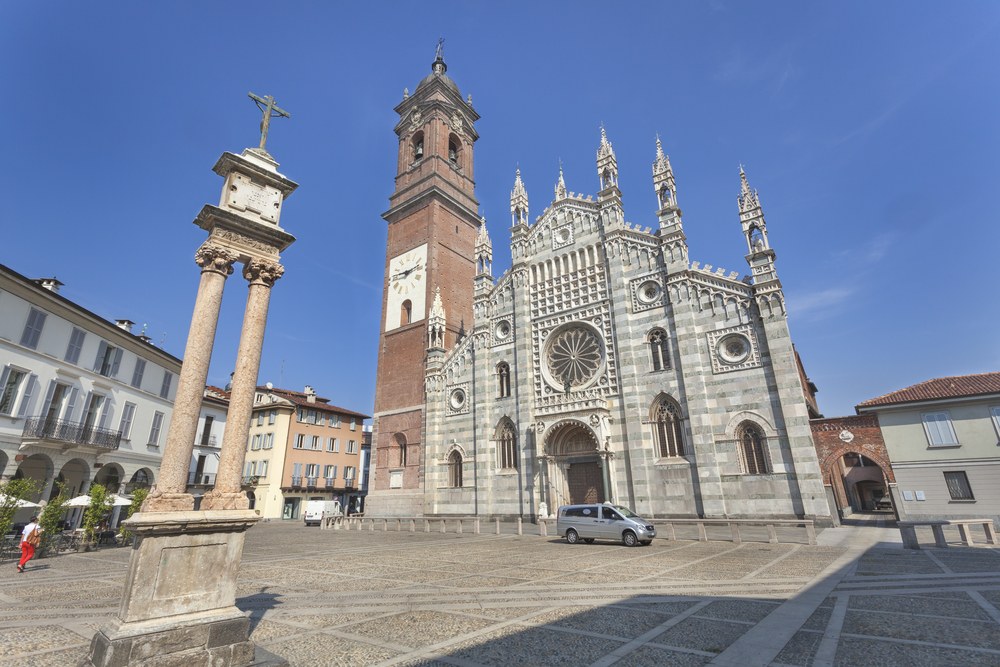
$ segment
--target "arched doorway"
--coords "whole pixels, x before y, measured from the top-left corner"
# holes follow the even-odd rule
[[[126,486],[126,492],[131,493],[136,489],[142,488],[147,489],[151,488],[154,480],[152,472],[149,468],[139,468],[132,476],[129,482]]]
[[[30,479],[35,482],[37,489],[32,500],[36,502],[41,498],[47,486],[54,477],[54,466],[52,460],[47,456],[43,454],[32,454],[21,461],[16,472],[13,476],[14,479],[20,478]]]
[[[75,458],[65,463],[56,479],[57,482],[62,482],[67,496],[70,498],[84,494],[89,481],[89,467],[87,463],[81,459]],[[53,498],[58,492],[57,485],[53,485]]]
[[[850,508],[852,513],[890,511],[889,494],[886,477],[881,467],[873,460],[857,452],[847,452],[837,460],[831,470],[835,491],[843,509]]]
[[[109,493],[119,493],[124,475],[122,467],[116,463],[111,463],[103,466],[95,476],[94,482],[102,485],[106,487]]]
[[[551,428],[545,439],[545,451],[552,463],[550,467],[552,477],[550,482],[555,496],[553,500],[555,504],[601,503],[608,499],[608,487],[605,468],[594,432],[583,423],[575,420],[567,420],[557,424]]]

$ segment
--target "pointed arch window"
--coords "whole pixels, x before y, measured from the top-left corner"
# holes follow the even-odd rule
[[[669,188],[665,185],[660,188],[659,195],[659,199],[660,207],[663,208],[667,207],[671,202],[671,192]]]
[[[505,362],[501,362],[496,367],[498,387],[498,397],[502,398],[509,397],[511,392],[510,387],[510,366]]]
[[[459,139],[453,134],[449,137],[448,148],[448,158],[451,163],[458,166],[461,149],[461,145]]]
[[[401,305],[400,321],[401,325],[411,324],[412,318],[412,304],[410,300],[405,300]]]
[[[647,340],[650,350],[652,368],[655,371],[667,370],[671,368],[669,352],[668,339],[666,332],[662,329],[657,328],[650,331],[647,336]]]
[[[737,429],[737,438],[741,462],[744,473],[750,475],[761,475],[770,473],[769,460],[766,443],[766,437],[759,425],[749,421],[743,421]]]
[[[458,450],[453,450],[448,458],[449,478],[449,486],[453,488],[461,488],[463,484],[462,465],[463,465],[462,456]]]
[[[516,437],[513,426],[509,419],[505,418],[499,426],[497,430],[497,438],[496,436],[499,469],[516,470],[518,467],[518,454]]]
[[[684,449],[682,436],[683,432],[679,407],[675,401],[667,396],[662,396],[654,402],[651,412],[651,421],[656,449],[660,458],[680,457],[684,455]]]

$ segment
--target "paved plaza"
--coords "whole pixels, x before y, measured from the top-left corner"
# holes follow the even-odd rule
[[[555,538],[535,535],[318,530],[295,523],[269,522],[249,532],[236,603],[250,615],[254,641],[298,666],[343,665],[769,665],[1000,665],[1000,550],[986,546],[903,551],[897,530],[876,524],[823,530],[818,545],[655,540],[653,546],[628,549],[617,544],[569,545]],[[130,552],[125,547],[82,554],[70,553],[35,561],[19,576],[11,560],[0,565],[0,665],[71,666],[86,654],[93,633],[116,613]]]

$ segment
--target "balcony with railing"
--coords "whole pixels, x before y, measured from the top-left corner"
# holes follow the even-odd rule
[[[326,478],[324,478],[324,486],[328,489],[334,488],[337,479],[330,477]]]
[[[291,481],[291,487],[302,487],[303,476],[292,476]]]
[[[216,477],[215,473],[206,473],[190,472],[188,479],[188,486],[214,486]]]
[[[247,475],[242,477],[242,485],[247,486],[254,486],[258,484],[259,480],[259,475]]]
[[[203,435],[196,444],[200,446],[207,447],[218,447],[217,437],[214,435],[208,435],[207,437]]]
[[[104,450],[118,450],[121,437],[121,432],[117,430],[101,429],[84,423],[38,417],[27,418],[22,433],[22,439],[35,439],[63,445],[67,448],[76,447],[91,447]]]
[[[316,488],[318,484],[318,477],[306,477],[306,486],[312,488]]]

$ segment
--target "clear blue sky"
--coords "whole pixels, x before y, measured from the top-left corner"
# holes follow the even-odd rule
[[[307,383],[342,406],[369,413],[372,407],[383,272],[386,209],[395,169],[394,105],[430,71],[436,39],[443,35],[449,72],[482,116],[476,153],[477,192],[495,245],[495,275],[509,266],[509,194],[516,164],[521,167],[535,216],[549,203],[561,158],[569,190],[594,194],[598,187],[594,161],[602,121],[617,153],[628,220],[655,227],[651,166],[658,132],[674,166],[692,260],[745,272],[744,245],[737,216],[738,166],[742,161],[761,196],[788,301],[792,334],[827,415],[850,414],[856,402],[933,377],[1000,370],[998,286],[1000,119],[1000,2],[540,3],[22,2],[4,2],[0,19],[1,146],[0,171],[0,261],[31,277],[54,275],[67,284],[61,293],[99,314],[148,324],[148,333],[170,353],[181,356],[199,276],[192,256],[205,234],[191,223],[203,203],[217,203],[222,181],[210,169],[220,154],[257,144],[259,115],[246,93],[272,94],[293,118],[273,122],[268,148],[299,187],[283,208],[282,225],[299,239],[282,257],[287,271],[274,290],[260,380],[299,390]],[[233,365],[246,290],[236,274],[229,282],[209,382],[223,385]]]

